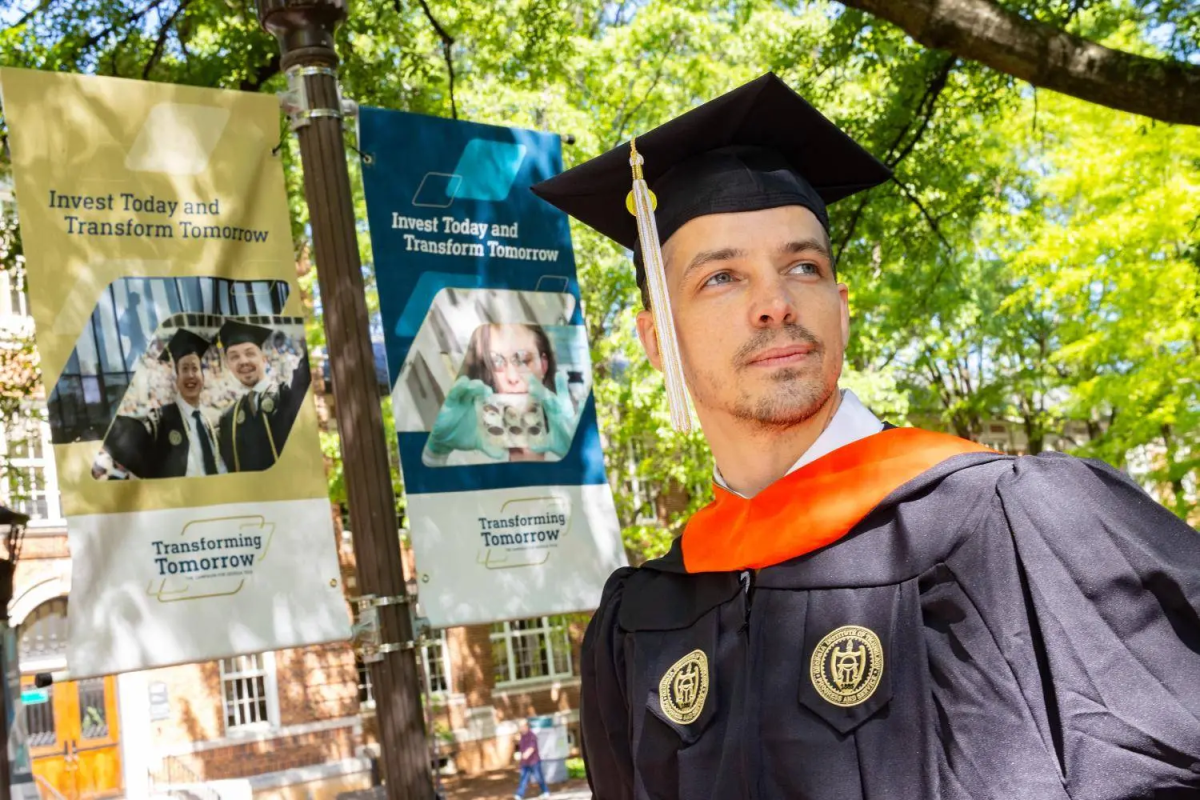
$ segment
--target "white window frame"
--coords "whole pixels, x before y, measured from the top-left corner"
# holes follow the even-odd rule
[[[423,692],[428,696],[441,698],[447,696],[453,691],[453,681],[446,628],[436,632],[435,641],[424,644],[420,647],[420,655],[422,674]],[[440,660],[445,684],[445,689],[433,690],[430,678],[430,663],[435,660]],[[440,646],[441,654],[440,659],[430,655],[435,646]]]
[[[25,509],[24,502],[33,502],[38,494],[44,496],[46,511],[45,516],[31,514],[30,528],[66,525],[62,510],[49,423],[45,417],[45,407],[41,402],[23,411],[29,419],[36,419],[36,436],[40,438],[37,457],[15,457],[8,461],[7,468],[27,479],[32,470],[41,470],[42,489],[31,493],[28,497],[10,497],[7,479],[0,484],[0,499],[7,505],[18,510]],[[0,455],[7,457],[9,449],[9,439],[4,426],[0,423]]]
[[[0,270],[0,322],[11,324],[24,321],[29,317],[28,298],[24,283],[24,270],[19,268],[15,270]],[[19,292],[17,299],[18,306],[14,308],[12,302],[12,293],[14,288]]]
[[[280,728],[280,720],[276,662],[274,652],[266,652],[259,654],[250,654],[219,660],[221,716],[226,736],[230,738]],[[226,686],[228,682],[238,680],[251,680],[261,675],[264,679],[263,683],[267,710],[267,719],[239,725],[230,725],[228,703],[226,697]],[[245,658],[252,658],[256,656],[261,657],[261,668],[254,670],[227,672],[225,662]]]
[[[575,679],[572,646],[567,618],[563,616],[543,616],[534,618],[541,622],[537,628],[514,629],[509,621],[498,623],[503,625],[503,631],[491,630],[489,636],[494,655],[496,650],[495,643],[504,641],[507,660],[507,679],[494,682],[496,687],[508,687]],[[544,638],[547,654],[548,674],[524,678],[516,678],[516,661],[513,645],[514,639],[536,634]],[[556,659],[554,633],[566,632],[566,657],[567,669],[564,673],[556,671]]]

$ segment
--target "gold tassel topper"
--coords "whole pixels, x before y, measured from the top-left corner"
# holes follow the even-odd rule
[[[691,429],[691,417],[675,327],[666,280],[665,270],[654,213],[657,203],[644,178],[643,171],[644,157],[637,151],[635,138],[631,143],[632,189],[626,200],[627,210],[636,217],[640,244],[650,298],[651,309],[660,350],[671,422],[677,430],[687,434]]]

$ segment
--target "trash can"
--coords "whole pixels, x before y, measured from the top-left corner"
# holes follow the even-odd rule
[[[569,754],[567,731],[565,722],[556,722],[554,716],[539,716],[530,719],[530,727],[537,738],[544,778],[548,784],[562,783],[568,779],[566,760]]]

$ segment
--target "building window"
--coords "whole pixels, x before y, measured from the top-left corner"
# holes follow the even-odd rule
[[[220,661],[224,714],[227,733],[262,729],[278,725],[278,702],[274,653],[264,653],[232,657]]]
[[[23,416],[0,429],[0,453],[3,457],[5,480],[0,488],[0,501],[36,521],[58,520],[62,518],[53,465],[49,447],[49,427],[43,418],[45,409],[29,409]]]
[[[78,689],[81,739],[103,739],[109,737],[109,727],[107,717],[105,678],[90,678],[78,682]]]
[[[53,695],[54,687],[50,686],[43,690],[47,699],[43,702],[23,705],[28,738],[27,742],[29,747],[42,747],[56,744],[57,738],[53,708]]]
[[[368,710],[375,708],[375,700],[373,692],[373,685],[370,673],[369,665],[360,658],[356,658],[356,664],[358,691],[358,697],[360,708]]]
[[[61,597],[47,601],[38,606],[29,613],[18,628],[18,660],[23,669],[35,671],[60,669],[65,666],[67,647],[67,598]]]
[[[17,317],[28,317],[28,311],[26,295],[24,289],[24,279],[23,270],[19,269],[12,270],[0,270],[0,317],[12,316]]]
[[[421,663],[424,680],[424,689],[426,694],[447,694],[450,690],[450,678],[446,632],[444,628],[421,647]]]
[[[503,684],[553,678],[565,678],[573,676],[571,646],[566,618],[560,617],[542,617],[493,624],[491,634],[495,684]]]

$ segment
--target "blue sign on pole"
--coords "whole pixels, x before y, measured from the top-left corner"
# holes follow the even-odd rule
[[[567,217],[532,194],[528,187],[561,171],[561,143],[556,135],[363,107],[359,112],[363,175],[394,412],[423,608],[434,628],[593,609],[609,572],[625,563],[612,496],[606,480],[592,388],[592,371]]]

